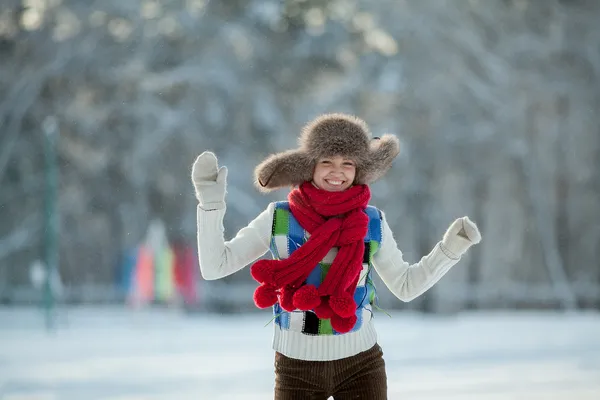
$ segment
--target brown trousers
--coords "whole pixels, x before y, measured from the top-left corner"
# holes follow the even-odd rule
[[[375,400],[387,400],[387,380],[382,350],[378,343],[370,349],[354,356],[343,359],[331,361],[307,361],[289,358],[277,352],[275,354],[275,400],[327,400],[331,395],[336,400],[362,399]]]

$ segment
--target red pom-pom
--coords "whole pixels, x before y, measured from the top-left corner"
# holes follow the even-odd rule
[[[282,309],[286,311],[291,312],[295,310],[296,309],[293,303],[293,299],[294,291],[291,287],[285,287],[280,290],[279,299],[279,303]]]
[[[340,317],[347,318],[355,314],[357,309],[357,306],[352,296],[348,295],[343,295],[341,296],[331,296],[329,300],[329,304],[334,313],[340,316]]]
[[[357,321],[356,315],[352,315],[351,317],[343,318],[339,316],[334,314],[331,318],[331,325],[333,329],[339,333],[345,333],[350,332],[355,325]]]
[[[329,319],[334,315],[333,311],[329,305],[328,300],[327,298],[322,298],[321,300],[321,304],[313,309],[315,313],[319,319]]]
[[[296,308],[304,311],[311,310],[318,306],[321,302],[321,300],[317,288],[313,285],[304,285],[295,292],[293,296],[293,303]]]
[[[250,271],[251,275],[257,282],[262,283],[266,283],[272,285],[274,284],[274,279],[273,275],[274,273],[273,269],[267,260],[259,260],[251,266]]]
[[[277,301],[277,294],[276,290],[274,286],[264,285],[264,284],[256,288],[253,296],[256,306],[260,308],[266,308],[274,305]]]

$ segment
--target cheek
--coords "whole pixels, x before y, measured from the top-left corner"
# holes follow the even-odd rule
[[[346,173],[347,177],[351,179],[351,180],[355,180],[354,179],[356,175],[356,171],[355,168],[351,168],[353,169],[349,169]]]
[[[324,176],[326,173],[325,171],[324,173],[324,168],[321,166],[316,166],[313,173],[313,180],[317,180]]]
[[[321,178],[325,176],[329,173],[329,168],[328,168],[325,166],[321,166],[316,168],[315,167],[315,172],[313,175],[316,177]]]

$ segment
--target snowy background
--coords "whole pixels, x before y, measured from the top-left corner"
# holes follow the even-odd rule
[[[294,147],[301,126],[322,112],[349,112],[364,118],[375,135],[397,133],[403,150],[384,179],[374,184],[372,204],[384,210],[407,260],[414,262],[429,252],[455,218],[467,215],[479,224],[484,240],[432,290],[406,307],[381,291],[383,307],[447,313],[472,308],[521,308],[600,309],[600,201],[600,0],[379,0],[126,0],[1,0],[0,15],[0,303],[22,304],[37,300],[30,283],[30,267],[41,261],[56,268],[63,284],[65,302],[84,303],[121,300],[129,286],[128,254],[150,241],[151,223],[162,222],[169,244],[195,248],[196,202],[190,180],[191,163],[204,150],[213,150],[228,169],[226,236],[231,237],[272,202],[286,196],[284,189],[265,197],[253,187],[252,170],[267,155]],[[225,277],[227,284],[254,284],[247,272]],[[242,311],[250,303],[244,300],[227,306]]]
[[[401,139],[402,151],[383,181],[374,184],[372,204],[384,210],[406,260],[413,263],[429,252],[455,218],[468,214],[479,226],[483,239],[438,284],[410,304],[397,301],[375,275],[381,304],[394,318],[378,313],[377,323],[388,369],[390,399],[600,400],[600,23],[600,0],[226,0],[0,0],[0,400],[47,400],[270,399],[273,385],[270,313],[257,311],[250,298],[256,286],[247,269],[218,281],[203,281],[196,261],[196,201],[190,179],[191,162],[204,150],[213,150],[229,169],[225,234],[229,239],[274,200],[282,200],[284,191],[262,196],[253,186],[252,169],[269,154],[294,147],[301,126],[322,112],[350,112],[364,118],[375,135],[394,133]],[[54,329],[47,332],[43,308],[58,309]]]
[[[52,334],[45,332],[41,310],[26,308],[0,309],[0,400],[155,400],[164,399],[259,400],[272,398],[273,379],[273,353],[270,347],[271,326],[263,327],[270,318],[268,311],[243,316],[224,316],[205,314],[187,315],[175,310],[131,310],[86,307],[60,311],[60,323]],[[596,400],[600,398],[600,316],[597,312],[575,313],[537,312],[485,312],[463,313],[452,316],[425,316],[406,312],[392,314],[392,318],[379,313],[376,320],[387,366],[390,399],[563,400]]]

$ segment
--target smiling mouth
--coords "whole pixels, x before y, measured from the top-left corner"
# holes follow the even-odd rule
[[[333,186],[341,186],[346,181],[338,180],[330,180],[326,179],[325,181],[329,184]]]

